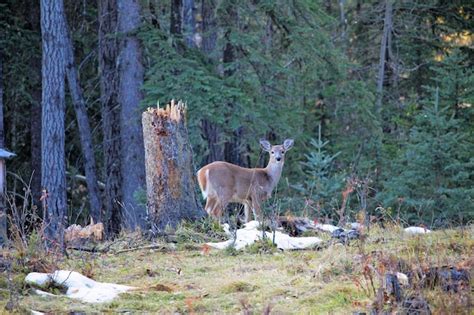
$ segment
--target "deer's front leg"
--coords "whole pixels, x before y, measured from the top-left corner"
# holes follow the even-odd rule
[[[262,222],[263,218],[261,215],[261,211],[260,202],[257,200],[252,200],[252,210],[255,220]]]

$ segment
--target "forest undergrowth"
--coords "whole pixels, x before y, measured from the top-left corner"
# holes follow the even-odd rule
[[[33,233],[26,242],[13,243],[13,250],[2,251],[0,266],[2,274],[0,284],[0,312],[23,313],[33,310],[46,313],[95,312],[223,313],[265,314],[276,313],[347,314],[351,312],[404,312],[428,309],[434,314],[470,314],[472,310],[472,283],[469,278],[474,268],[474,226],[440,230],[420,235],[408,235],[397,224],[372,225],[369,231],[362,231],[362,238],[343,245],[324,233],[316,233],[324,240],[323,245],[311,250],[282,251],[258,243],[242,251],[220,251],[212,249],[204,242],[222,240],[225,236],[218,226],[207,221],[184,225],[160,240],[150,241],[137,234],[123,234],[115,240],[95,244],[90,252],[68,249],[66,255],[43,252],[39,235]],[[26,274],[33,271],[50,272],[57,269],[75,270],[95,280],[136,286],[137,290],[123,294],[110,303],[87,304],[64,297],[39,297],[23,282]],[[408,279],[390,283],[391,275],[404,274]],[[61,295],[61,288],[52,288],[50,292]],[[443,279],[443,273],[453,272],[449,279]],[[453,269],[460,272],[456,281]]]

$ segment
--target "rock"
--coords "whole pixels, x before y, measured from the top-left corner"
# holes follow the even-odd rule
[[[417,234],[422,234],[431,233],[431,230],[427,229],[428,228],[420,227],[411,226],[404,229],[404,231],[408,234],[414,235]]]
[[[406,286],[410,285],[409,284],[409,279],[407,275],[403,273],[399,272],[396,273],[397,278],[401,285]]]
[[[339,229],[333,231],[332,234],[332,238],[334,238],[338,239],[342,242],[344,243],[348,243],[351,240],[359,239],[360,237],[360,233],[356,230],[345,230],[341,228],[337,228]]]
[[[31,273],[26,276],[25,282],[32,286],[38,286],[43,288],[49,284],[53,284],[67,288],[66,296],[86,302],[91,303],[101,303],[111,301],[121,293],[134,289],[134,287],[116,284],[98,282],[84,276],[78,272],[63,270],[58,270],[51,274],[41,273]]]
[[[333,225],[327,224],[319,224],[319,223],[314,225],[316,229],[323,231],[332,233],[336,230],[340,229],[342,228]]]
[[[246,246],[252,244],[256,241],[262,239],[262,231],[258,229],[260,225],[258,221],[251,221],[246,223],[243,228],[237,230],[233,233],[227,224],[223,224],[224,231],[232,238],[227,241],[216,243],[207,243],[208,246],[219,249],[224,249],[230,246],[234,246],[234,248],[238,250],[242,249]],[[316,237],[292,237],[279,231],[275,231],[275,242],[278,248],[283,250],[300,249],[310,248],[322,242],[322,240]],[[273,239],[273,233],[269,232],[265,232],[266,239]],[[234,235],[237,236],[235,240],[233,239]]]
[[[344,238],[345,236],[345,230],[341,228],[337,228],[336,230],[332,231],[331,236],[334,238],[340,239],[342,235]]]

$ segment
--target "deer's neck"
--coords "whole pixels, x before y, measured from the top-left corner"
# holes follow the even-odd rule
[[[280,179],[282,171],[283,166],[283,162],[281,163],[273,163],[269,162],[265,170],[269,177],[271,182],[271,187],[272,191],[273,189],[278,183]]]

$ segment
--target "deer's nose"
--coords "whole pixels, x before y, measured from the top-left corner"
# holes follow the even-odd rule
[[[278,161],[281,161],[281,157],[276,157],[277,162]]]

